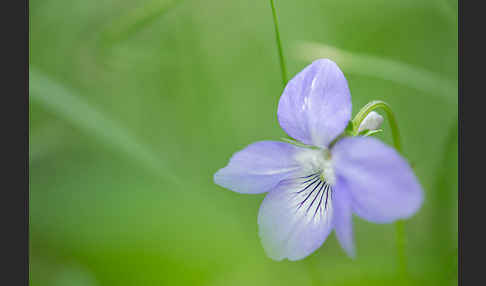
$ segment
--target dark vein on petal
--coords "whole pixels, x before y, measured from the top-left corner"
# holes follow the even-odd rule
[[[326,185],[328,184],[324,183],[323,183],[320,188],[318,192],[315,196],[311,203],[310,204],[306,211],[306,216],[309,210],[312,206],[317,198],[321,192],[322,188]]]
[[[314,176],[318,174],[319,174],[319,170],[318,172],[312,174],[304,177],[298,177],[301,178],[306,178]]]
[[[316,212],[321,209],[322,201],[324,194],[325,190],[321,192],[321,195],[320,200],[318,206],[317,206],[313,216],[314,219],[316,217],[314,216],[318,213]],[[327,183],[326,186],[327,188]]]
[[[329,191],[333,191],[331,190],[333,189],[327,188],[326,193],[326,198],[324,208],[325,210],[327,208],[327,204],[328,200]]]
[[[318,185],[322,185],[320,184],[324,182],[320,181],[319,184],[318,183],[310,193],[309,191],[309,193],[305,199],[301,202],[298,209],[300,209],[300,208],[313,193],[317,188],[318,187],[320,186]]]
[[[312,185],[318,181],[320,181],[320,178],[316,178],[315,180],[308,185],[302,190],[295,193],[299,194],[303,192]]]
[[[303,184],[304,184],[317,178],[319,177],[315,177],[317,176],[315,174],[314,177],[313,177],[310,179],[302,183]]]

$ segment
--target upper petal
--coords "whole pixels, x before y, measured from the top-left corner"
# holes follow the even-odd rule
[[[392,222],[397,219],[407,218],[415,213],[421,206],[423,199],[423,191],[413,171],[405,159],[394,149],[374,138],[366,137],[354,137],[352,138],[345,138],[337,142],[332,151],[336,175],[345,182],[351,196],[353,211],[359,216],[369,221],[380,223]]]
[[[214,176],[214,182],[219,185],[236,192],[245,193],[260,193],[268,191],[291,174],[299,169],[299,164],[294,158],[299,148],[288,143],[272,141],[260,141],[249,145],[244,149],[234,154],[231,158],[227,166],[216,172]]]
[[[344,130],[351,117],[351,97],[347,82],[343,74],[337,65],[332,61],[328,59],[319,59],[310,64],[289,81],[280,99],[278,109],[278,119],[281,126],[286,132],[290,136],[307,144],[325,147]]]
[[[286,180],[279,184],[275,189],[271,190],[265,198],[260,208],[258,219],[259,229],[259,233],[263,246],[268,256],[276,260],[280,260],[287,258],[290,260],[298,260],[307,256],[321,246],[329,234],[332,228],[332,215],[333,211],[332,200],[332,192],[330,188],[325,185],[319,180],[312,184],[304,177],[299,180]]]

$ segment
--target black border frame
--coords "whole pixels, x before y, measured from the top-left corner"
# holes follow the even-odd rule
[[[3,205],[0,209],[4,224],[3,239],[8,239],[3,245],[6,258],[4,271],[6,275],[1,278],[2,282],[9,278],[16,282],[9,285],[29,285],[29,144],[29,24],[29,0],[24,1],[11,1],[7,4],[17,4],[18,14],[14,13],[4,4],[2,10],[4,14],[1,21],[4,31],[3,48],[8,50],[3,52],[4,64],[4,74],[3,81],[5,85],[3,98],[13,100],[3,104],[2,118],[5,126],[8,130],[2,141],[7,144],[3,152],[11,161],[4,166],[3,181],[4,188],[2,201]],[[459,77],[458,104],[459,166],[458,215],[459,221],[458,228],[458,285],[478,284],[473,282],[475,277],[468,276],[472,283],[464,284],[465,278],[463,273],[465,244],[464,236],[465,212],[464,192],[468,191],[468,195],[475,192],[479,193],[483,192],[481,183],[475,184],[469,180],[469,188],[465,188],[464,169],[464,155],[465,151],[464,142],[464,75],[463,38],[465,33],[464,24],[465,19],[463,1],[458,0],[458,39]],[[468,223],[481,226],[482,199],[470,199]],[[476,109],[468,111],[469,123],[475,122],[479,125],[475,129],[478,134],[482,132],[480,125],[482,112],[478,103]],[[476,22],[467,29],[475,27],[480,30],[482,26],[478,21],[481,9],[476,9],[478,15],[472,15],[471,10],[468,19]],[[482,245],[483,241],[477,236],[475,240],[470,237],[467,244],[469,249]],[[477,73],[475,78],[468,77],[468,85],[471,83],[482,84],[483,73]],[[470,87],[471,94],[480,98],[482,89]],[[471,269],[478,274],[482,274],[479,269],[482,265],[480,258],[475,270],[468,266],[468,273]],[[483,33],[478,31],[467,30],[481,41]],[[16,148],[22,156],[10,151]],[[478,149],[482,147],[480,142],[476,142]],[[19,278],[16,269],[21,269]],[[477,62],[475,55],[467,55],[474,58]],[[18,52],[18,57],[11,57]],[[471,149],[470,141],[467,149]],[[471,205],[476,200],[476,206]],[[11,246],[19,243],[18,247]],[[17,110],[10,108],[16,106]],[[13,111],[13,117],[9,111]],[[475,252],[478,256],[482,254]],[[479,46],[475,48],[481,50]],[[482,169],[476,171],[482,172]]]
[[[1,118],[3,125],[2,149],[3,153],[2,160],[3,165],[2,174],[2,194],[0,210],[0,215],[2,223],[2,257],[3,261],[2,274],[0,285],[29,285],[29,140],[29,23],[29,0],[22,1],[2,1],[0,23],[3,30],[2,37],[2,93]]]

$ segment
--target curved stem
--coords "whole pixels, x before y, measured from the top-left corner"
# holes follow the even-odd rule
[[[276,37],[276,41],[279,55],[279,60],[280,64],[283,86],[284,88],[287,82],[287,75],[285,62],[283,54],[283,50],[282,48],[279,30],[278,20],[276,11],[275,6],[274,0],[270,0],[273,18]]]
[[[382,101],[371,101],[360,110],[356,115],[352,122],[353,124],[353,134],[356,135],[358,134],[358,130],[361,123],[368,114],[375,109],[380,108],[386,112],[389,122],[391,130],[393,141],[394,146],[399,153],[402,153],[402,148],[400,136],[396,119],[390,107],[386,102]],[[407,259],[405,250],[406,248],[405,225],[403,220],[400,220],[395,223],[396,229],[396,245],[397,249],[398,263],[400,271],[400,275],[404,278],[408,277],[407,276]]]

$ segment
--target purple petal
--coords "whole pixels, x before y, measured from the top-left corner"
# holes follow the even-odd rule
[[[244,149],[234,154],[231,158],[227,166],[219,170],[214,176],[214,182],[221,186],[240,193],[259,193],[266,192],[273,188],[281,181],[299,169],[299,164],[294,160],[295,154],[300,148],[287,143],[271,141],[260,141],[249,145]]]
[[[344,130],[351,116],[351,97],[347,82],[343,74],[337,65],[333,61],[326,59],[320,59],[315,61],[304,69],[289,81],[280,99],[278,109],[278,119],[281,126],[286,132],[290,136],[307,144],[325,147]]]
[[[281,183],[266,196],[260,208],[258,219],[259,229],[259,233],[263,246],[268,256],[275,260],[280,260],[287,258],[290,260],[298,260],[307,256],[321,246],[329,234],[332,228],[332,214],[333,210],[331,196],[331,192],[321,183],[315,183],[305,190],[301,191],[310,183],[306,183],[301,179],[300,181],[294,180],[286,180]]]
[[[353,258],[355,257],[355,248],[353,230],[351,200],[349,192],[348,194],[348,189],[344,181],[338,180],[336,185],[334,189],[333,197],[334,207],[333,226],[338,240],[342,248],[346,251],[347,255]]]
[[[369,221],[379,223],[385,223],[410,217],[420,208],[423,200],[423,191],[409,164],[397,151],[374,138],[366,137],[355,137],[340,140],[331,151],[335,168],[336,175],[345,182],[351,196],[353,211],[359,216]]]

